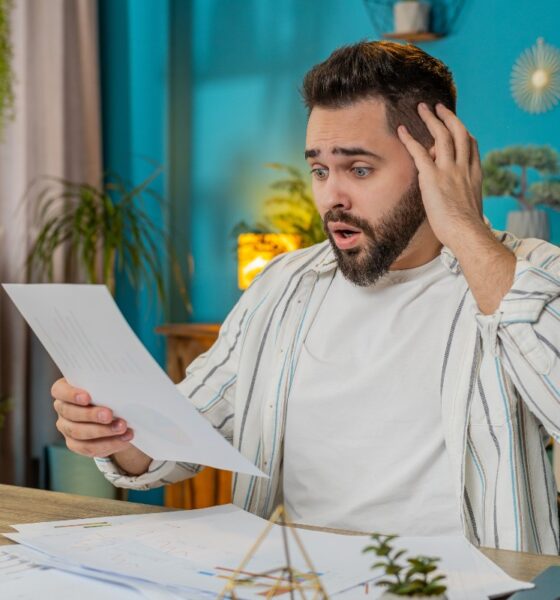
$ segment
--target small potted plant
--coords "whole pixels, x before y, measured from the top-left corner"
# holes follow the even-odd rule
[[[548,146],[512,146],[489,152],[482,163],[483,171],[483,192],[485,196],[511,196],[519,202],[521,210],[508,213],[506,229],[519,237],[531,237],[545,240],[549,238],[549,226],[547,213],[537,207],[544,206],[560,209],[560,179],[553,177],[560,172],[560,157],[554,149]],[[530,170],[539,175],[541,180],[529,183]]]
[[[398,0],[393,7],[395,33],[414,33],[427,32],[429,29],[429,18],[431,5],[427,2],[418,0]]]
[[[407,598],[433,598],[444,600],[448,597],[445,594],[446,586],[442,583],[446,575],[435,573],[439,558],[420,556],[406,558],[408,567],[402,565],[399,561],[406,554],[406,550],[398,550],[392,547],[391,542],[398,536],[392,535],[384,535],[375,533],[371,537],[373,543],[364,549],[363,553],[372,552],[381,559],[372,565],[372,569],[382,568],[386,577],[376,582],[376,585],[388,588],[382,596],[384,600]]]

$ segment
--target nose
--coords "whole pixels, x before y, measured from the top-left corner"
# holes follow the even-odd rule
[[[322,185],[320,190],[316,190],[315,194],[319,204],[324,211],[336,209],[349,210],[352,205],[350,195],[343,185],[341,181],[332,176]]]

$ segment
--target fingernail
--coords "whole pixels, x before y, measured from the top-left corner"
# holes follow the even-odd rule
[[[88,404],[88,397],[86,394],[80,393],[78,394],[77,394],[75,398],[78,403],[83,404]]]
[[[428,108],[426,103],[422,102],[419,104],[419,108],[423,109],[427,109]]]
[[[404,125],[400,125],[398,128],[398,131],[402,133],[405,133],[407,131],[405,126]]]
[[[132,439],[133,437],[133,432],[130,430],[129,429],[126,433],[121,436],[120,435],[120,440],[124,441],[128,441]]]
[[[124,426],[124,425],[123,421],[119,420],[117,420],[113,422],[111,426],[111,429],[116,432],[122,430],[122,429]]]
[[[100,422],[104,422],[105,423],[110,421],[111,419],[111,414],[106,410],[102,410],[97,413],[97,417]]]

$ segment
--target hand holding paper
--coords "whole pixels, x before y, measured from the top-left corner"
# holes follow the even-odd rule
[[[197,411],[182,395],[136,337],[121,314],[105,286],[52,284],[4,284],[4,288],[9,295],[68,381],[88,391],[96,405],[109,407],[116,417],[124,419],[134,432],[134,445],[154,459],[183,461],[262,476],[262,472],[230,445]]]

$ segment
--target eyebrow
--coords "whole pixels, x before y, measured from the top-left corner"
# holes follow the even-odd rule
[[[382,157],[370,151],[360,147],[334,147],[331,152],[331,154],[335,155],[339,154],[345,156],[369,156],[381,161],[383,160]],[[305,159],[312,158],[317,158],[321,153],[321,151],[317,149],[306,149],[304,155]]]

